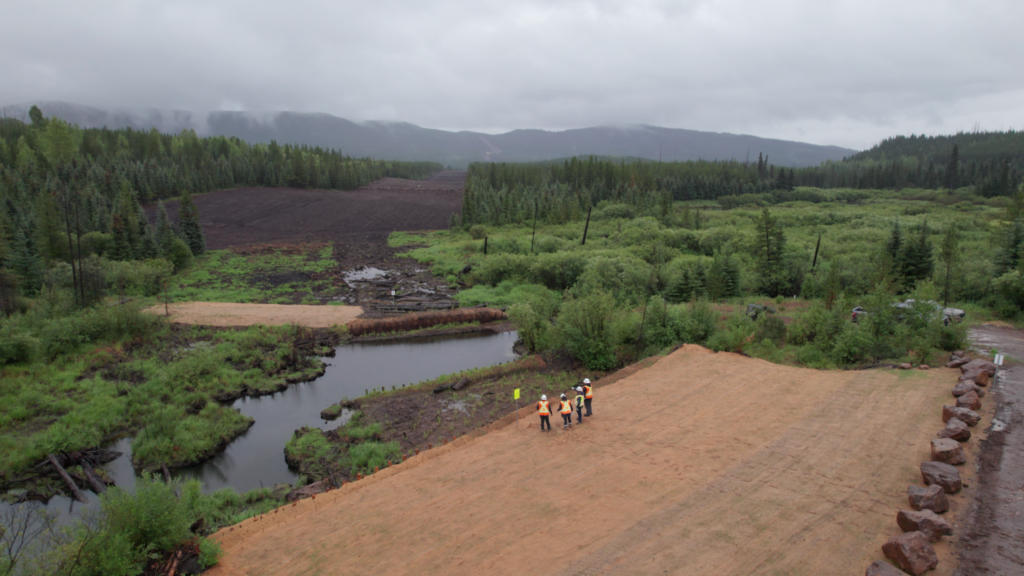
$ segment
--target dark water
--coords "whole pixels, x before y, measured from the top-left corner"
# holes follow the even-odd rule
[[[348,415],[331,422],[320,420],[320,411],[345,398],[359,398],[368,389],[412,384],[468,369],[495,365],[516,359],[512,347],[518,336],[513,332],[494,335],[473,335],[416,340],[402,343],[356,344],[338,347],[334,358],[323,358],[328,365],[323,376],[312,382],[289,386],[285,391],[264,397],[239,399],[232,406],[255,419],[255,424],[242,436],[233,441],[225,451],[200,465],[175,471],[174,476],[201,479],[207,492],[230,486],[241,492],[278,483],[294,483],[298,476],[287,468],[283,450],[293,431],[304,426],[332,429],[344,423]],[[123,452],[123,456],[104,466],[118,487],[134,492],[136,476],[130,462],[132,438],[123,438],[107,448]],[[97,507],[99,498],[91,492],[83,491],[89,500],[88,504],[79,503],[66,496],[55,496],[46,505],[47,509],[58,514],[60,524],[66,525],[84,509]]]
[[[225,451],[200,465],[176,471],[178,476],[201,479],[207,491],[229,486],[243,492],[263,486],[269,487],[277,483],[294,483],[298,477],[285,464],[283,449],[295,430],[304,426],[332,429],[344,423],[345,417],[328,423],[320,419],[320,411],[345,398],[352,399],[360,397],[369,389],[416,383],[470,368],[484,367],[515,360],[512,348],[517,336],[514,332],[483,336],[472,335],[431,340],[419,340],[401,343],[357,344],[337,347],[335,357],[322,359],[328,364],[325,374],[314,382],[294,385],[282,392],[264,397],[239,399],[232,406],[255,419],[255,423],[244,435],[233,441]]]

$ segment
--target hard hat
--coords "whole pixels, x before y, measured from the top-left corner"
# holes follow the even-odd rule
[[[546,395],[542,395],[541,398],[541,400],[547,400],[547,399]]]
[[[566,395],[565,394],[561,394],[561,398],[564,399],[566,398]]]
[[[578,392],[582,393],[583,392],[583,388],[578,386],[578,387],[575,388],[575,391]]]
[[[591,380],[590,382],[589,378],[585,378],[583,381],[584,384],[591,384]]]

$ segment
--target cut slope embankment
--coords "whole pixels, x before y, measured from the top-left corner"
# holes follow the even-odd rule
[[[941,409],[957,376],[954,370],[908,371],[816,371],[780,365],[687,345],[653,365],[597,390],[593,416],[577,429],[541,434],[532,411],[525,410],[521,421],[429,451],[371,477],[217,533],[227,555],[210,575],[301,574],[862,574],[888,538],[898,533],[895,513],[906,506],[906,486],[921,483],[918,464],[929,459],[929,441],[942,426]],[[939,574],[951,574],[954,566],[946,543],[939,543]],[[949,497],[956,515],[972,491]],[[969,469],[961,472],[973,483]]]

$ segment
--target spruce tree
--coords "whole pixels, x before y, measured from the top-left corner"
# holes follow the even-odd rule
[[[726,293],[726,273],[723,258],[719,252],[715,250],[711,265],[708,270],[707,275],[707,295],[712,301],[716,301],[724,297]]]
[[[933,247],[928,238],[929,230],[925,219],[921,225],[916,236],[908,242],[903,252],[902,263],[902,276],[907,284],[907,288],[911,288],[920,281],[929,278],[934,270],[934,262]]]
[[[120,214],[114,214],[111,225],[112,233],[112,246],[109,255],[112,260],[121,261],[126,261],[132,258],[133,252],[130,240],[130,235],[126,225]]]
[[[672,285],[668,294],[668,298],[671,302],[678,303],[689,301],[693,293],[693,286],[689,268],[683,268],[681,272]]]
[[[199,221],[199,215],[198,210],[192,200],[188,190],[182,193],[179,209],[179,224],[182,235],[186,243],[194,256],[201,256],[205,251],[205,239],[201,225]]]
[[[42,267],[41,260],[34,247],[25,233],[23,228],[16,230],[13,250],[9,257],[9,267],[21,280],[22,293],[29,296],[36,294],[42,284]]]
[[[736,297],[740,295],[740,266],[738,261],[732,254],[725,256],[723,261],[725,285],[725,297]]]
[[[1021,218],[1017,218],[1006,230],[1003,237],[1000,248],[995,257],[996,275],[1000,276],[1012,270],[1016,269],[1020,260],[1021,251],[1024,246],[1024,225]]]
[[[904,242],[898,217],[896,218],[889,239],[886,244],[886,252],[888,256],[889,271],[897,281],[902,274],[902,260],[904,252]]]
[[[155,235],[155,239],[159,255],[166,257],[169,253],[173,242],[176,236],[166,211],[165,204],[161,201],[158,202],[157,221]]]
[[[950,192],[960,187],[960,176],[959,155],[958,146],[954,145],[946,168],[945,181],[945,186]]]
[[[755,223],[754,255],[759,279],[759,287],[762,293],[771,296],[776,296],[782,294],[787,286],[786,272],[784,266],[785,238],[783,230],[776,217],[772,216],[770,210],[765,208]]]

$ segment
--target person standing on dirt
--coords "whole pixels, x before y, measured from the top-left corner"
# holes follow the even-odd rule
[[[577,415],[577,424],[581,424],[583,421],[584,396],[584,392],[582,387],[577,386],[575,389],[576,395],[574,399]]]
[[[537,408],[540,415],[541,423],[541,431],[545,431],[545,424],[547,427],[547,431],[551,430],[550,422],[549,418],[551,413],[549,403],[545,395],[542,395],[540,400],[538,403]]]
[[[572,408],[570,402],[565,394],[561,394],[559,411],[563,418],[563,429],[569,429],[572,425],[572,417],[571,419]]]
[[[585,416],[592,416],[592,410],[593,388],[590,379],[586,377],[583,381],[585,404],[586,411]]]

